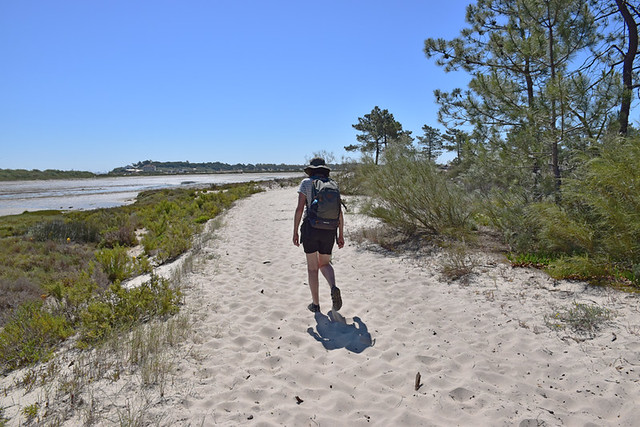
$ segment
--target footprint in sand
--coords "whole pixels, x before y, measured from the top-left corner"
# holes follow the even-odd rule
[[[454,400],[458,402],[465,402],[475,398],[475,393],[467,389],[460,387],[453,390],[449,393],[449,396]]]
[[[535,419],[525,419],[520,422],[519,427],[538,427],[543,426],[545,425],[544,421],[539,420]]]

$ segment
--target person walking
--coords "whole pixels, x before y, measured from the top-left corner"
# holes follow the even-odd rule
[[[340,290],[336,285],[335,274],[331,261],[332,251],[335,241],[340,249],[344,247],[344,221],[337,183],[329,178],[330,169],[322,158],[316,157],[311,160],[309,165],[304,170],[308,177],[303,179],[298,190],[298,201],[294,216],[293,244],[298,246],[302,243],[306,258],[309,284],[312,298],[312,303],[307,307],[311,312],[320,312],[319,295],[319,271],[324,277],[331,288],[332,307],[334,311],[338,311],[342,306],[342,302]],[[321,212],[330,218],[323,218],[316,212]],[[324,203],[320,208],[311,204],[320,205]]]

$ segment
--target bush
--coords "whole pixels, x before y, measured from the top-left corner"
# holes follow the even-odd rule
[[[539,247],[564,255],[549,265],[549,272],[556,277],[576,277],[588,279],[611,275],[626,277],[635,283],[639,277],[634,270],[640,261],[640,167],[640,139],[611,142],[600,150],[599,156],[584,162],[571,179],[566,179],[561,191],[561,204],[540,203],[531,205],[528,211],[528,221],[538,226],[537,238]]]
[[[563,197],[575,217],[590,225],[596,241],[591,252],[605,254],[616,261],[627,261],[631,263],[640,263],[640,167],[640,138],[623,142],[612,143],[601,150],[600,156],[589,161],[579,170],[576,178],[567,181],[563,189]]]
[[[470,198],[443,174],[436,167],[432,162],[421,159],[412,151],[398,148],[388,148],[385,153],[383,165],[364,164],[360,172],[365,175],[367,192],[372,196],[373,203],[369,213],[406,233],[422,232],[452,236],[460,236],[471,230],[472,225],[470,219],[472,214]]]
[[[43,290],[32,281],[25,277],[20,277],[14,280],[4,279],[0,278],[0,327],[5,323],[10,312],[26,301],[36,301],[40,300]]]
[[[134,246],[137,244],[137,240],[134,226],[131,224],[122,224],[104,232],[102,240],[102,245],[112,248],[117,245],[124,246]]]
[[[0,365],[6,369],[14,369],[47,359],[52,352],[55,345],[73,334],[71,326],[63,317],[52,314],[43,309],[41,302],[26,303],[15,311],[0,333]]]
[[[112,249],[106,248],[96,252],[96,258],[99,264],[102,266],[103,270],[107,275],[110,281],[121,281],[131,276],[134,270],[132,264],[132,260],[128,253],[127,248],[117,245]]]
[[[95,297],[87,306],[80,316],[81,322],[81,339],[85,344],[100,341],[111,335],[114,331],[118,331],[149,319],[154,316],[165,316],[172,315],[178,312],[182,297],[181,291],[170,286],[168,280],[153,275],[150,281],[146,282],[139,286],[131,289],[124,288],[119,283],[111,285],[107,292]]]
[[[74,280],[59,280],[44,286],[48,293],[57,303],[58,312],[64,315],[71,323],[75,323],[77,319],[77,312],[89,302],[97,292],[102,291],[107,287],[97,281],[96,267],[94,263],[90,263],[88,269],[84,271]]]
[[[594,232],[590,228],[590,224],[584,223],[582,219],[578,218],[562,207],[550,202],[543,202],[539,203],[534,203],[525,209],[526,215],[525,221],[530,224],[537,224],[537,238],[544,250],[548,252],[559,254],[588,253],[593,251],[594,244]]]
[[[442,264],[442,273],[445,279],[450,282],[460,279],[466,279],[479,264],[477,258],[467,252],[465,243],[454,243],[447,248]]]
[[[494,191],[487,195],[476,201],[476,208],[487,221],[490,226],[498,230],[502,233],[505,242],[510,246],[511,250],[518,252],[536,252],[542,249],[537,246],[537,232],[538,228],[533,221],[528,220],[525,211],[528,204],[526,195],[515,190],[501,192],[499,191]]]
[[[595,258],[585,255],[575,255],[573,256],[565,256],[550,262],[546,269],[547,273],[552,277],[558,279],[590,280],[591,279],[609,276],[615,276],[610,263],[608,260]]]
[[[523,253],[515,254],[511,253],[507,255],[507,257],[511,263],[512,266],[517,267],[523,267],[544,268],[548,266],[552,261],[554,257],[548,254],[544,253]]]

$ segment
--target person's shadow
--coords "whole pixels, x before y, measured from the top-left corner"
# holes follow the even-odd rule
[[[315,317],[317,323],[315,331],[312,327],[308,328],[308,333],[319,342],[328,350],[332,350],[344,348],[355,353],[360,353],[369,347],[373,346],[375,342],[368,331],[366,326],[359,317],[353,317],[353,324],[347,324],[344,318],[338,313],[330,310],[327,316],[320,312],[316,312]]]

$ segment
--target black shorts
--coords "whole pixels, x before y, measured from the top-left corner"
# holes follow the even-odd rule
[[[317,229],[310,226],[306,220],[302,222],[301,231],[301,239],[305,254],[306,253],[311,253],[318,252],[324,255],[330,255],[337,235],[337,230],[329,230]]]

